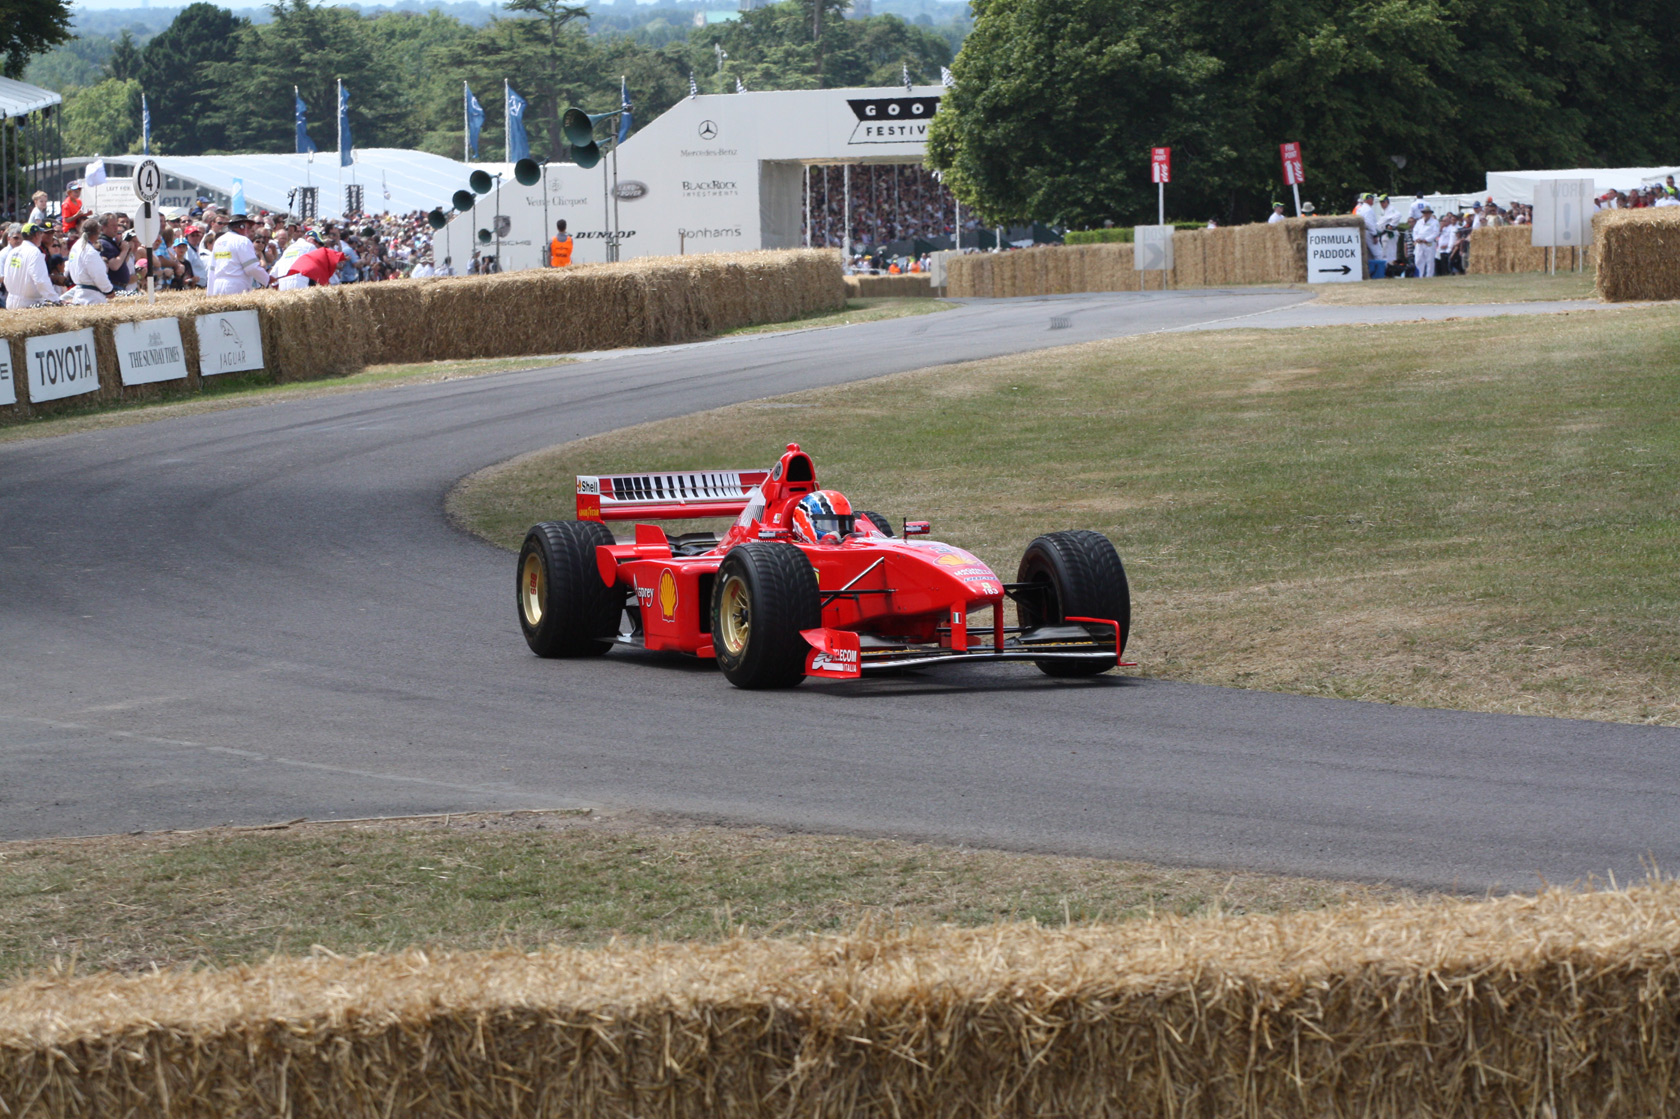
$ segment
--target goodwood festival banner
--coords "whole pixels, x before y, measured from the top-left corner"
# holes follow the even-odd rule
[[[31,404],[93,392],[99,388],[99,378],[95,356],[94,335],[92,327],[77,331],[29,338],[26,342],[28,386]]]
[[[118,324],[113,327],[113,340],[117,351],[122,383],[127,386],[183,379],[188,375],[178,320],[173,317],[155,320]]]

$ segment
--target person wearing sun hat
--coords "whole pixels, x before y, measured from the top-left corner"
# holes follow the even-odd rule
[[[237,294],[250,291],[255,287],[268,287],[272,281],[258,257],[254,246],[247,233],[252,219],[247,214],[237,213],[226,216],[227,232],[219,232],[213,247],[208,289],[210,295]]]
[[[58,299],[59,292],[51,280],[45,256],[41,249],[41,242],[50,232],[50,227],[27,222],[21,229],[22,239],[18,246],[10,251],[5,260],[6,307],[9,311],[37,306]]]
[[[1441,228],[1430,205],[1425,203],[1421,208],[1418,220],[1413,223],[1411,231],[1414,247],[1413,257],[1418,278],[1433,278],[1436,273],[1436,262],[1441,232]]]

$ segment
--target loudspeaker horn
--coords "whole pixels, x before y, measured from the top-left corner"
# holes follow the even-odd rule
[[[515,180],[521,185],[528,186],[535,185],[542,179],[542,163],[530,158],[525,158],[520,160],[515,164],[514,173]]]
[[[596,124],[600,121],[616,114],[608,113],[591,115],[576,107],[571,107],[566,110],[562,117],[562,130],[569,144],[575,147],[583,147],[592,143]]]
[[[434,208],[434,209],[428,213],[427,218],[429,226],[434,229],[443,229],[448,223],[448,219],[442,208]]]
[[[593,141],[585,145],[572,147],[573,157],[577,165],[584,168],[590,168],[595,166],[600,162],[602,155],[599,145]]]
[[[487,244],[493,240],[493,235],[490,229],[481,229],[477,232],[477,237],[480,243]]]
[[[481,195],[487,194],[493,189],[494,181],[490,174],[481,170],[474,170],[469,177],[469,185],[474,192]]]
[[[465,190],[457,190],[452,196],[452,204],[455,210],[463,212],[472,209],[476,201],[475,195],[471,191]]]

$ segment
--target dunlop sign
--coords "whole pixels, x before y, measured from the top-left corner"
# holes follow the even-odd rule
[[[11,366],[11,346],[9,340],[0,338],[0,406],[16,404],[16,395]]]
[[[26,344],[29,397],[32,403],[43,402],[96,391],[99,387],[99,377],[95,357],[94,334],[90,327],[78,331],[28,338]]]
[[[259,370],[264,368],[259,316],[255,309],[198,316],[196,321],[199,343],[201,377],[241,371]]]
[[[188,375],[178,321],[175,317],[141,322],[117,324],[113,329],[113,340],[117,351],[122,383],[126,386],[181,379]]]

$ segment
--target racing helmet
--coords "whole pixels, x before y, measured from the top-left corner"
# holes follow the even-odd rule
[[[834,490],[817,490],[801,498],[793,508],[790,518],[795,538],[807,544],[838,543],[853,533],[854,518],[852,506],[843,494]]]

